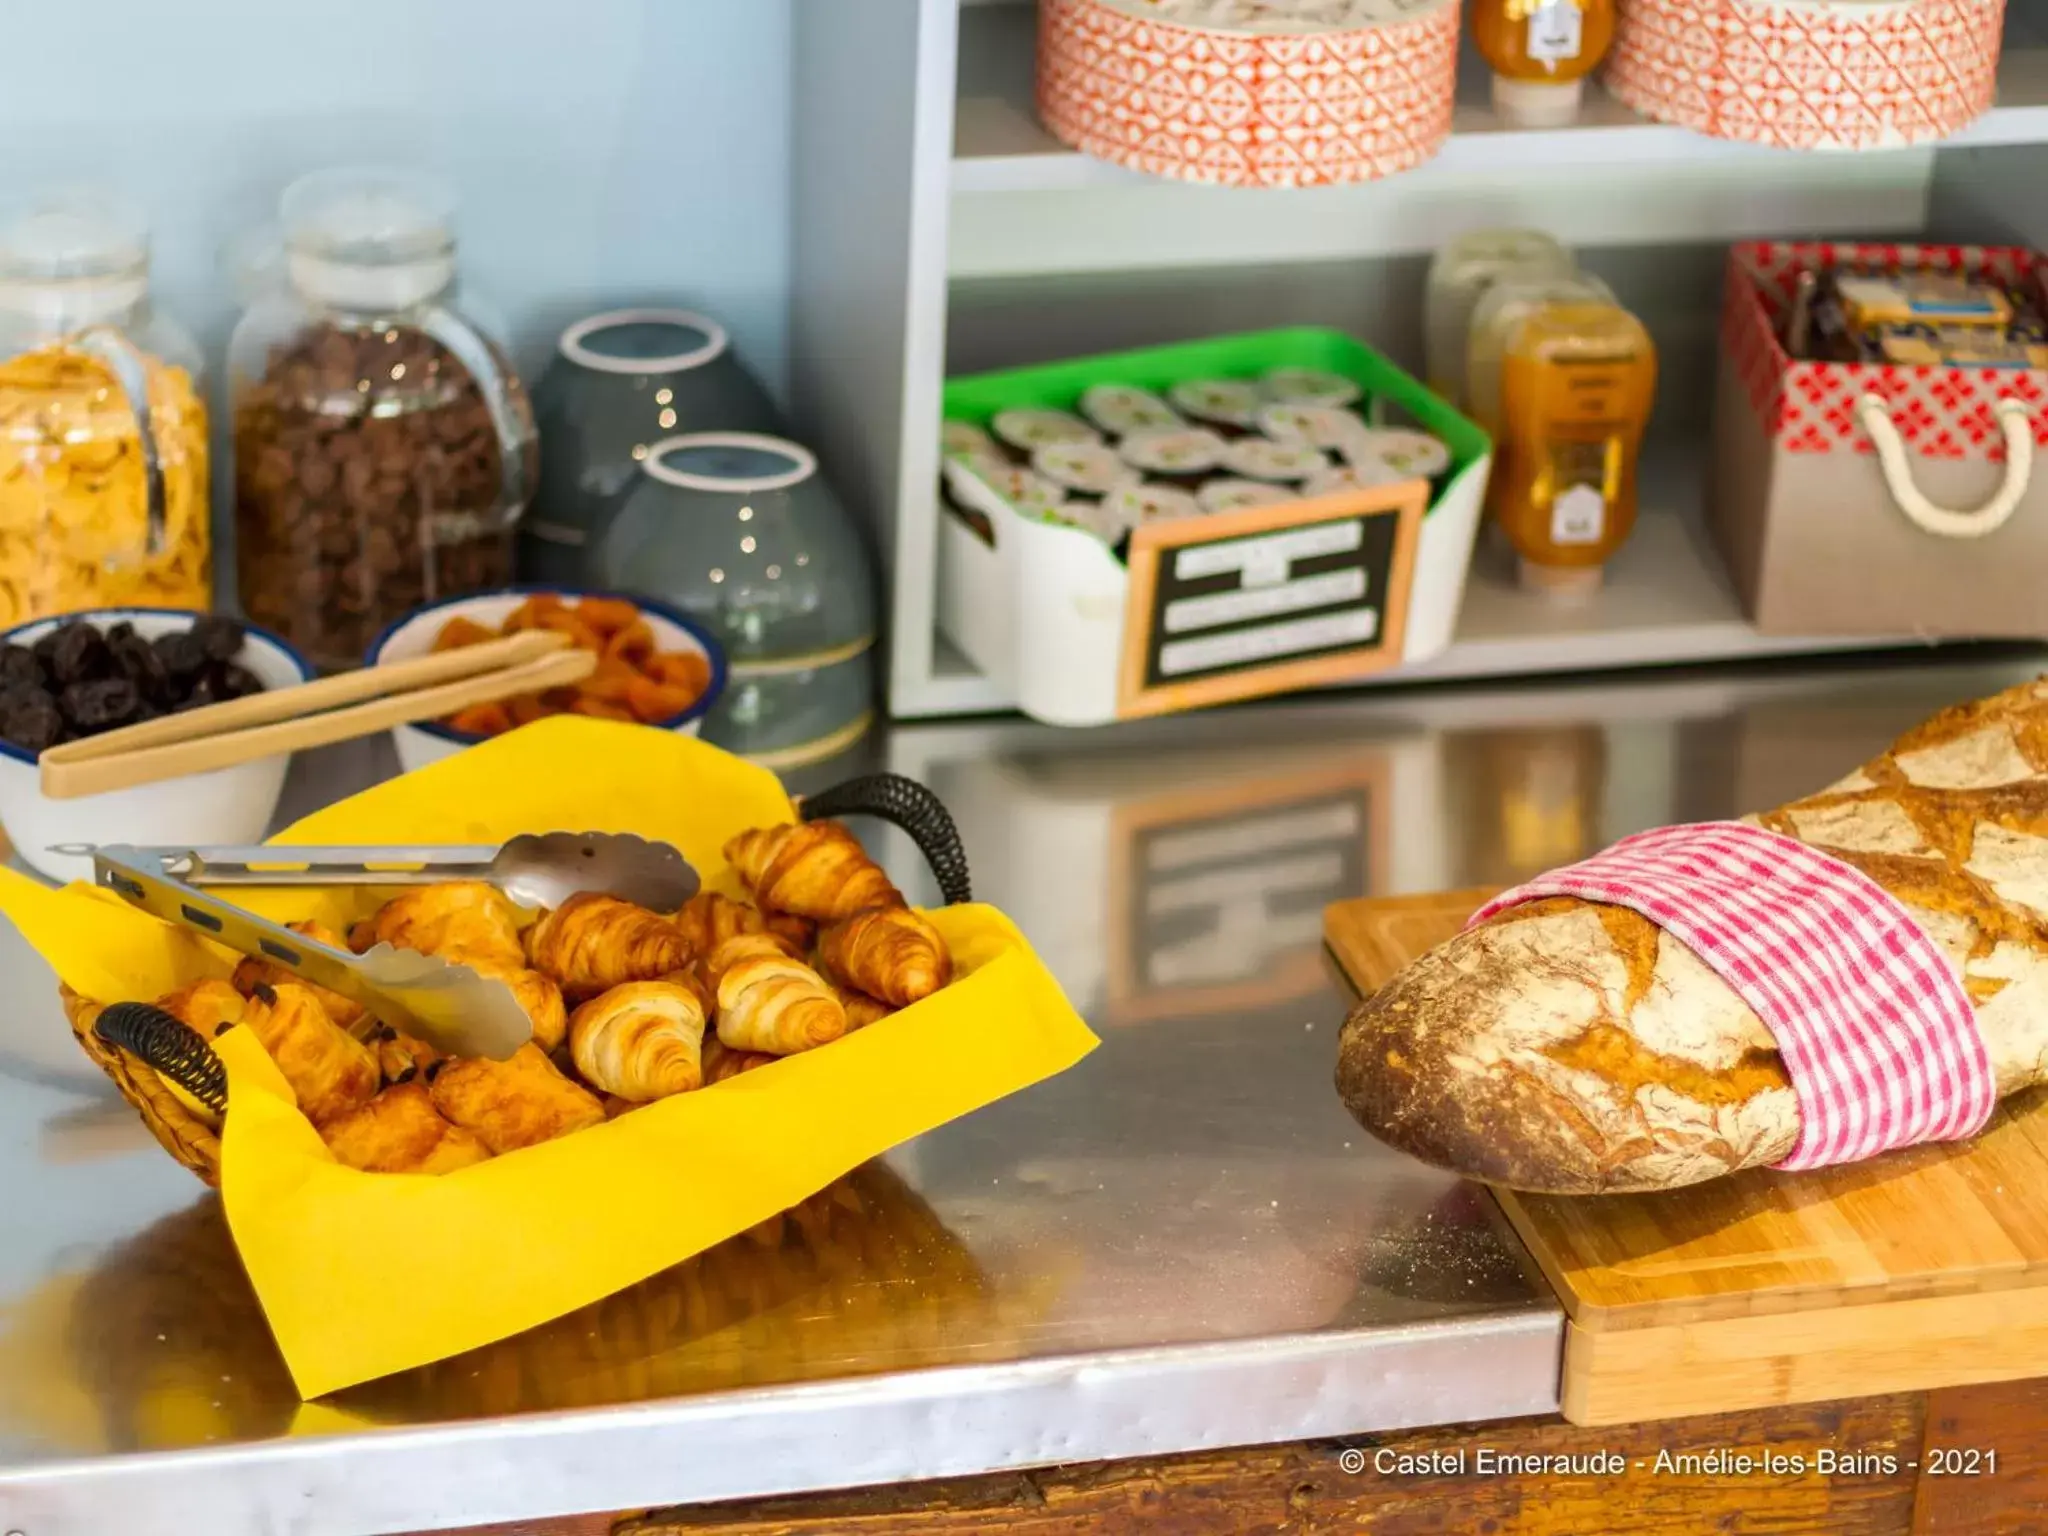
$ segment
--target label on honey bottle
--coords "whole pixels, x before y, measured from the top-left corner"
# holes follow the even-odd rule
[[[1592,485],[1576,484],[1565,490],[1554,499],[1551,510],[1551,542],[1560,546],[1598,544],[1604,535],[1606,502],[1601,492]]]
[[[1526,46],[1527,55],[1531,60],[1547,64],[1577,58],[1581,52],[1582,14],[1574,0],[1542,0],[1529,13]]]

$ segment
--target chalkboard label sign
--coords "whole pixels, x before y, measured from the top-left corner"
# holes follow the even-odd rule
[[[1118,712],[1126,716],[1157,714],[1362,676],[1400,661],[1414,551],[1429,489],[1420,480],[1310,500],[1147,526],[1133,534]]]

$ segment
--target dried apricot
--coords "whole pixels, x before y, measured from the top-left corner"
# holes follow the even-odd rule
[[[566,634],[574,646],[582,649],[601,652],[605,644],[604,639],[584,622],[574,610],[564,608],[543,613],[536,619],[536,627]]]
[[[630,686],[645,680],[634,669],[622,662],[604,657],[590,677],[578,685],[578,691],[581,696],[619,705],[628,705]]]
[[[685,688],[661,683],[647,678],[636,677],[628,691],[627,705],[641,722],[650,724],[667,719],[686,710],[695,703],[699,695]]]
[[[696,650],[658,654],[650,658],[645,667],[647,673],[665,684],[691,689],[693,700],[710,687],[711,667],[708,659]]]
[[[644,618],[636,618],[631,624],[613,634],[604,642],[603,653],[606,657],[616,659],[638,668],[643,667],[656,653],[656,641],[653,631]]]
[[[557,711],[551,710],[541,696],[536,694],[526,694],[517,696],[505,702],[510,718],[515,725],[526,725]]]
[[[600,635],[607,637],[630,626],[640,618],[640,612],[632,603],[623,599],[590,597],[583,599],[575,610],[582,622]]]
[[[572,712],[581,715],[628,722],[634,722],[635,718],[631,711],[621,706],[591,698],[580,698],[572,707]]]
[[[433,643],[432,650],[438,653],[486,642],[498,637],[495,631],[465,616],[456,616],[448,621],[440,630]]]
[[[537,593],[528,597],[502,622],[501,633],[508,634],[525,629],[542,627],[541,620],[544,615],[562,610],[565,606],[558,595],[551,593]]]
[[[504,702],[490,702],[469,707],[452,716],[447,723],[454,729],[484,736],[493,736],[512,729],[514,721]]]

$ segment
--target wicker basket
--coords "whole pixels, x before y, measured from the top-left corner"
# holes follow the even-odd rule
[[[217,1126],[189,1107],[154,1068],[101,1038],[94,1029],[105,1006],[62,985],[60,992],[65,1013],[81,1050],[107,1074],[166,1151],[210,1186],[218,1186],[220,1149]]]
[[[219,1118],[206,1112],[202,1099],[224,1103],[224,1075],[210,1047],[197,1035],[162,1016],[172,1040],[132,1041],[133,1049],[113,1043],[99,1031],[101,1015],[110,1006],[59,985],[64,1009],[79,1047],[112,1080],[165,1150],[209,1186],[219,1187]],[[942,802],[921,784],[902,776],[884,773],[854,779],[799,801],[798,813],[804,821],[852,815],[872,816],[903,828],[925,854],[947,905],[972,900],[968,866],[955,824]]]

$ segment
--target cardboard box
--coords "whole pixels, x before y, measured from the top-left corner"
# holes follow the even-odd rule
[[[1731,250],[1725,295],[1709,503],[1715,533],[1750,618],[1763,633],[1913,635],[1929,638],[2048,636],[2048,476],[2034,464],[2036,445],[2048,444],[2048,371],[1991,367],[1917,367],[1796,361],[1779,339],[1802,272],[1858,263],[1982,271],[2041,293],[2044,258],[2023,248],[1757,243]]]

